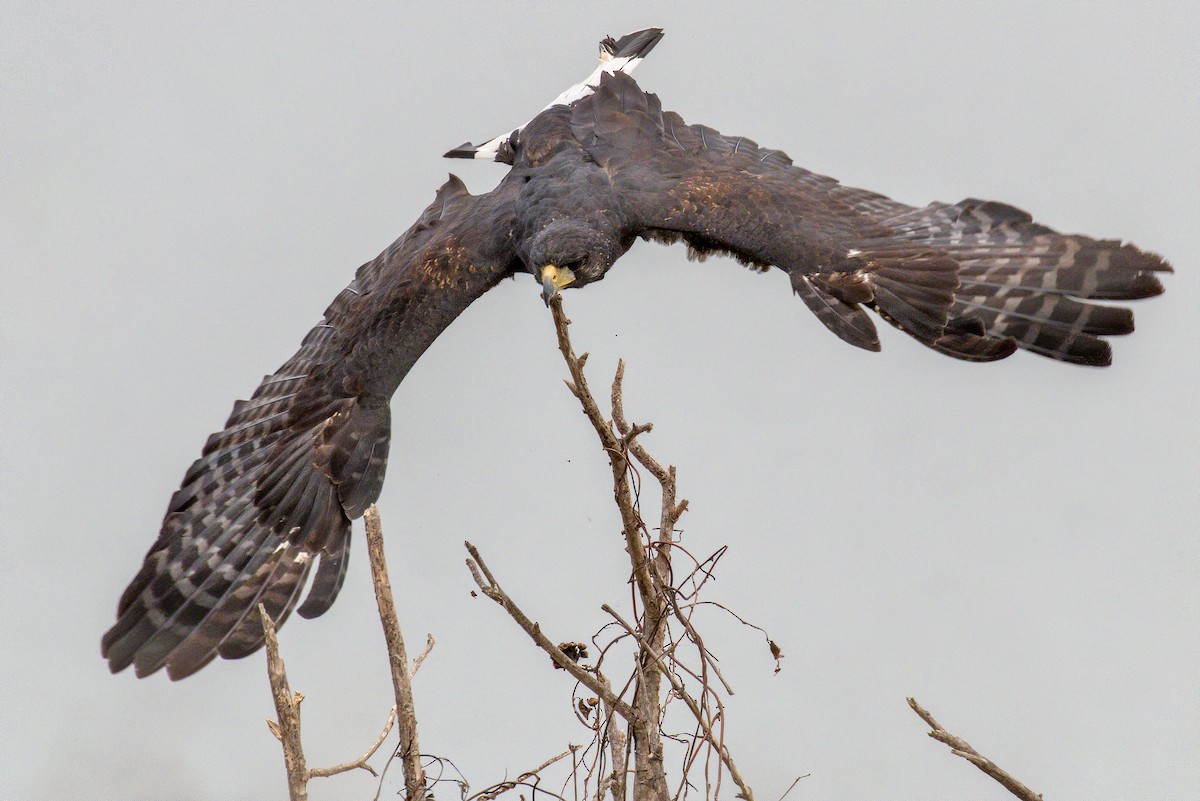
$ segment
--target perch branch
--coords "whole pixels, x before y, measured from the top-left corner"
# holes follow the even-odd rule
[[[643,542],[643,533],[652,540],[640,515],[630,481],[630,452],[645,454],[635,440],[637,436],[652,429],[649,424],[629,426],[621,413],[621,391],[623,364],[619,366],[612,388],[614,424],[608,423],[600,411],[583,372],[586,356],[576,356],[568,334],[569,321],[563,311],[560,296],[550,302],[558,344],[571,376],[568,387],[579,401],[609,457],[613,479],[613,495],[621,516],[626,545],[643,610],[641,625],[647,636],[649,651],[638,656],[638,678],[633,705],[635,717],[630,720],[633,729],[635,762],[634,801],[668,800],[660,725],[662,714],[661,681],[657,671],[644,671],[652,652],[662,647],[666,632],[664,621],[667,605],[665,588],[669,583],[670,570],[669,549],[658,549],[656,553]],[[674,504],[674,474],[648,458],[644,463],[659,480],[662,487],[663,528],[660,533],[670,543],[674,522],[683,509]]]
[[[588,355],[576,356],[569,338],[567,329],[570,323],[562,309],[561,295],[551,300],[551,308],[556,330],[558,345],[571,375],[571,381],[567,382],[568,388],[580,402],[584,412],[599,436],[603,448],[609,456],[614,480],[614,498],[622,517],[623,529],[636,583],[643,598],[654,597],[655,592],[641,535],[644,526],[635,508],[626,474],[629,464],[626,452],[628,443],[617,436],[600,411],[590,390],[582,369]]]
[[[980,754],[963,739],[947,731],[913,698],[909,697],[907,701],[910,707],[932,729],[927,735],[945,744],[950,748],[952,753],[969,761],[1008,790],[1013,795],[1023,801],[1043,801],[1042,795],[1035,792]]]
[[[407,799],[413,801],[425,798],[427,781],[421,762],[409,663],[397,616],[386,565],[382,536],[382,528],[378,511],[373,504],[364,515],[367,543],[377,603],[388,651],[394,690],[400,743],[398,750],[403,766]]]

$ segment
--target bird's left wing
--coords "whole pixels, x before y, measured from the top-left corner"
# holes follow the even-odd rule
[[[300,615],[319,616],[334,602],[345,574],[351,524],[378,496],[384,477],[390,434],[389,399],[405,375],[430,344],[468,305],[510,273],[515,259],[511,234],[515,184],[507,179],[490,194],[472,196],[453,175],[413,227],[358,273],[305,338],[298,352],[273,374],[266,376],[250,399],[237,402],[223,430],[212,435],[171,500],[157,540],[146,555],[141,569],[120,598],[116,622],[103,638],[102,651],[114,673],[132,664],[140,677],[166,667],[172,680],[188,676],[217,656],[242,657],[260,648],[264,637],[256,610],[260,602],[279,625],[296,606],[312,566],[319,566]]]
[[[1161,258],[1118,241],[1058,234],[1010,205],[974,200],[916,208],[799,168],[781,151],[762,148],[748,138],[725,136],[707,126],[686,124],[677,114],[663,111],[657,97],[643,92],[630,77],[605,75],[597,92],[572,106],[572,134],[608,174],[633,231],[649,239],[686,242],[695,253],[726,252],[753,266],[785,269],[794,290],[826,326],[850,344],[876,351],[880,343],[866,307],[928,346],[961,359],[984,361],[1006,357],[1019,347],[1051,358],[1102,366],[1111,360],[1109,345],[1100,336],[1132,332],[1132,314],[1126,309],[1082,302],[1078,299],[1137,299],[1161,293],[1162,287],[1154,273],[1171,269]]]

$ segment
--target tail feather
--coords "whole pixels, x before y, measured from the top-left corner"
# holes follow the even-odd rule
[[[663,37],[661,28],[649,28],[622,36],[618,41],[609,37],[601,42],[598,67],[583,81],[570,87],[548,104],[543,110],[562,105],[569,105],[592,94],[603,76],[618,72],[631,73]],[[443,157],[491,160],[512,165],[524,124],[508,133],[496,137],[479,145],[473,145],[469,141],[445,153]]]

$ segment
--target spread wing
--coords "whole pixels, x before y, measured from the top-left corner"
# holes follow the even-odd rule
[[[1163,289],[1154,273],[1171,269],[1161,258],[1118,241],[1058,234],[1012,206],[971,199],[952,205],[934,203],[918,209],[794,166],[786,154],[700,125],[689,125],[623,74],[605,75],[597,92],[573,106],[572,131],[587,151],[608,173],[639,235],[664,241],[684,240],[697,255],[724,251],[753,266],[782,268],[789,274],[793,289],[828,328],[850,344],[876,351],[880,343],[866,307],[926,345],[957,358],[980,361],[1002,358],[1020,348],[1063,361],[1094,365],[1109,365],[1112,352],[1102,336],[1132,332],[1132,314],[1125,308],[1082,302],[1089,299],[1126,300],[1158,295]]]
[[[472,196],[453,175],[415,225],[373,261],[360,268],[351,284],[337,296],[295,355],[261,383],[250,399],[237,402],[223,430],[212,435],[170,502],[159,536],[119,603],[116,623],[103,638],[102,651],[114,673],[132,664],[140,677],[166,667],[172,680],[192,674],[218,655],[236,659],[260,648],[263,635],[256,609],[261,602],[279,624],[295,609],[311,569],[316,565],[316,576],[299,613],[306,618],[321,615],[334,602],[345,576],[351,522],[378,497],[386,465],[390,430],[389,397],[421,354],[460,312],[509,273],[514,259],[511,233],[515,187],[507,180],[489,195]]]

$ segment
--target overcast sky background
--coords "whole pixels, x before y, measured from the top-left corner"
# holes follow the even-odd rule
[[[1195,311],[1200,261],[1200,13],[1189,3],[654,4],[464,6],[7,3],[0,35],[0,245],[4,268],[0,625],[0,798],[253,799],[285,796],[283,759],[262,720],[273,713],[262,657],[217,662],[183,683],[109,675],[98,645],[183,473],[232,406],[287,357],[355,270],[409,226],[451,169],[478,193],[494,186],[502,166],[440,160],[446,148],[513,128],[593,67],[596,40],[656,24],[667,31],[637,79],[685,118],[786,150],[800,165],[914,204],[973,196],[1011,202],[1059,230],[1126,239],[1166,255],[1178,269],[1164,297],[1136,305],[1138,333],[1116,342],[1113,369],[1072,368],[1024,353],[990,366],[951,361],[882,325],[883,353],[863,353],[831,336],[790,292],[784,274],[755,275],[725,258],[689,264],[682,249],[639,243],[603,283],[566,297],[575,341],[599,387],[626,358],[628,416],[657,425],[645,444],[679,469],[686,545],[700,554],[731,545],[709,595],[770,630],[787,655],[778,676],[759,636],[715,613],[702,622],[737,694],[729,706],[727,741],[760,799],[774,800],[802,773],[790,800],[1003,799],[1006,793],[931,739],[903,701],[906,694],[1049,799],[1200,798],[1200,636],[1196,553],[1200,362]],[[413,651],[431,631],[439,643],[415,682],[423,750],[452,758],[477,790],[588,738],[569,710],[571,685],[490,601],[473,597],[461,542],[470,537],[523,606],[555,640],[583,640],[604,622],[600,603],[627,604],[624,560],[603,457],[561,380],[565,372],[534,280],[517,280],[485,296],[441,337],[396,393],[389,479],[380,502],[401,619]],[[361,535],[345,590],[323,619],[288,623],[281,636],[293,688],[304,692],[304,737],[311,766],[358,756],[382,726],[392,699]],[[314,799],[370,798],[375,783],[367,774],[312,781]]]

